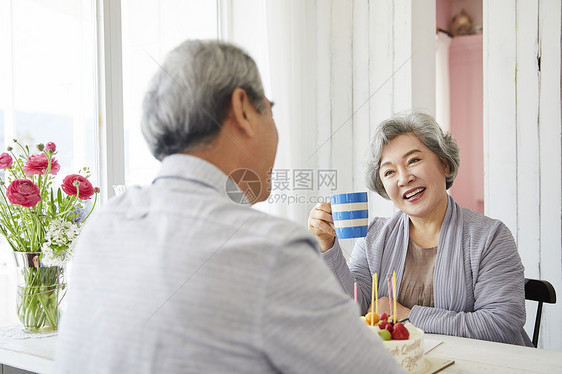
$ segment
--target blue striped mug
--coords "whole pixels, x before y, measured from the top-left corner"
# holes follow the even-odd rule
[[[337,236],[339,239],[358,238],[366,236],[368,225],[368,198],[367,192],[356,192],[354,193],[349,193],[335,194],[331,195],[331,201],[332,215]]]

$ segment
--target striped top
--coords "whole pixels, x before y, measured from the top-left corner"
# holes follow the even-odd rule
[[[526,319],[524,292],[524,269],[513,238],[509,230],[502,222],[461,207],[449,195],[447,209],[441,229],[435,261],[433,280],[434,307],[413,306],[408,318],[415,326],[427,332],[530,346],[531,342],[523,327]],[[377,217],[371,222],[366,238],[358,240],[347,265],[337,239],[333,248],[323,254],[324,260],[340,280],[340,284],[349,295],[353,295],[354,279],[358,282],[358,298],[364,313],[370,302],[372,274],[377,272],[381,280],[396,270],[398,288],[401,283],[409,239],[409,217],[400,211],[388,218]],[[381,281],[378,286],[379,296],[388,296],[387,284]]]

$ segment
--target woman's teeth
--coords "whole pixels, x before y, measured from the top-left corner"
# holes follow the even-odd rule
[[[424,188],[419,188],[409,193],[404,196],[405,199],[408,199],[414,196],[423,191],[424,191]]]

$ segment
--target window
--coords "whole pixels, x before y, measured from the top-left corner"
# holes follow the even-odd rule
[[[51,1],[25,0],[19,1],[1,0],[2,21],[0,72],[2,78],[0,88],[0,148],[3,152],[6,147],[13,144],[12,139],[17,139],[28,144],[52,141],[57,144],[58,158],[62,168],[60,175],[76,172],[85,165],[95,168],[96,139],[97,125],[95,83],[95,34],[93,5],[91,0],[73,1]]]
[[[97,127],[95,0],[66,1],[62,0],[0,0],[0,113],[0,153],[5,152],[7,146],[12,146],[14,138],[30,146],[51,141],[57,145],[57,159],[61,166],[59,184],[65,175],[78,172],[85,165],[96,171],[98,150]],[[15,288],[10,250],[0,237],[0,320],[0,324],[15,320]],[[94,185],[100,185],[98,176],[94,171],[91,180]]]
[[[169,0],[165,1],[151,0],[122,0],[123,86],[123,107],[124,125],[125,185],[150,184],[160,164],[151,154],[139,129],[142,110],[142,101],[150,80],[169,51],[186,39],[216,39],[218,34],[217,18],[217,1],[185,0]]]
[[[75,173],[86,164],[93,170],[91,182],[101,186],[103,176],[114,171],[104,169],[100,153],[107,149],[98,124],[98,72],[102,67],[98,49],[96,11],[101,5],[110,6],[109,0],[0,0],[0,154],[16,139],[31,145],[53,141],[57,146],[57,158],[61,164],[60,179],[70,173]],[[124,180],[127,185],[151,183],[159,164],[150,153],[139,129],[143,97],[150,79],[157,70],[166,53],[187,38],[216,39],[218,35],[218,1],[180,0],[121,0],[121,30],[105,30],[110,33],[121,32],[123,75],[123,123],[107,123],[107,128],[124,126]],[[17,321],[15,314],[15,287],[12,255],[0,236],[0,325]]]

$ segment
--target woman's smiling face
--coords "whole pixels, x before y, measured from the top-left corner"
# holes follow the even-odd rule
[[[446,179],[449,173],[449,167],[447,162],[443,162],[412,133],[407,133],[396,137],[383,147],[379,174],[385,189],[390,198],[398,208],[409,216],[423,218],[436,212],[440,206],[447,204]]]

